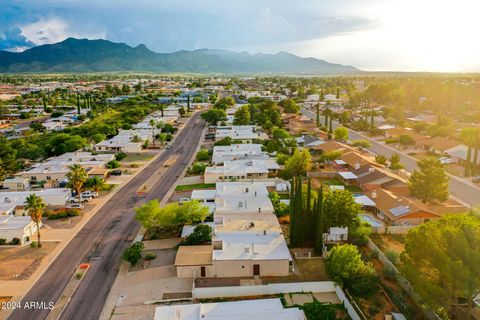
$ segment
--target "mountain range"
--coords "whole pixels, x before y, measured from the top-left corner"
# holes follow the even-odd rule
[[[170,73],[205,73],[228,74],[284,74],[307,75],[338,74],[348,74],[359,72],[355,67],[331,63],[315,58],[304,58],[285,52],[280,52],[276,54],[254,54],[224,50],[201,49],[190,51],[184,50],[171,53],[159,53],[149,50],[144,44],[134,47],[121,43],[116,43],[105,40],[94,40],[69,38],[57,43],[37,46],[22,52],[14,52],[0,51],[0,73],[40,73],[85,72],[147,72]]]

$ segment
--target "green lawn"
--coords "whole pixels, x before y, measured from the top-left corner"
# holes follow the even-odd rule
[[[196,184],[182,185],[178,185],[175,189],[175,191],[185,191],[197,189],[206,189],[213,188],[217,185],[214,183],[210,184]]]

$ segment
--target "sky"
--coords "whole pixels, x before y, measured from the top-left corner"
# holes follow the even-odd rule
[[[472,0],[283,0],[38,0],[0,0],[0,50],[21,51],[37,45],[59,42],[69,37],[95,39],[105,39],[116,42],[124,42],[132,46],[143,44],[156,52],[168,52],[206,48],[269,53],[287,51],[303,57],[314,57],[332,62],[356,66],[362,70],[381,71],[480,72],[480,42],[478,34],[480,27],[480,0]]]

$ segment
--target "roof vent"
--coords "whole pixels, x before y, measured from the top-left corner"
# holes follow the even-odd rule
[[[378,198],[377,197],[377,194],[375,190],[371,193],[371,198],[374,199]]]

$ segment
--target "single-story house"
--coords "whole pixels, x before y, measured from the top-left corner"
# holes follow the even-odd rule
[[[276,174],[280,167],[273,159],[256,159],[252,160],[239,160],[225,161],[223,166],[211,167],[207,167],[204,174],[204,183],[214,183],[218,181],[235,180],[263,180],[267,179],[271,176]]]
[[[466,163],[468,154],[468,146],[461,144],[446,150],[445,149],[444,153],[452,158],[457,163],[462,164]],[[473,160],[474,152],[472,150],[471,158],[473,162]],[[480,156],[478,160],[477,158],[477,163],[480,164]]]
[[[7,243],[11,241],[15,238],[20,239],[20,245],[24,244],[28,240],[35,234],[37,230],[36,223],[33,222],[30,216],[22,216],[4,215],[0,215],[0,239],[4,239]],[[40,222],[40,227],[42,225]]]
[[[221,320],[226,319],[239,320],[243,319],[258,320],[264,319],[287,320],[307,320],[303,311],[296,307],[292,308],[284,308],[279,298],[273,298],[269,299],[249,300],[192,304],[187,304],[167,305],[156,307],[155,311],[154,320]]]
[[[416,141],[416,147],[431,152],[441,155],[445,154],[445,151],[458,146],[460,143],[454,140],[442,137],[432,137],[434,138],[421,139],[423,140]]]
[[[177,270],[177,277],[181,278],[202,277],[238,277],[261,276],[287,276],[289,273],[291,258],[289,250],[282,234],[277,232],[254,232],[242,231],[240,232],[232,232],[216,233],[212,241],[212,245],[206,246],[180,246],[174,264]]]
[[[418,225],[429,220],[439,218],[440,215],[428,206],[415,199],[397,195],[389,191],[382,189],[378,189],[365,193],[371,200],[375,202],[375,207],[368,207],[367,210],[373,212],[376,216],[384,221],[393,225]]]

